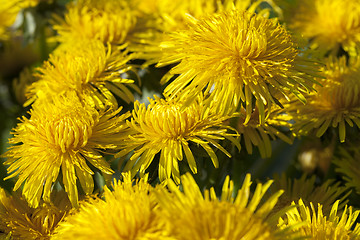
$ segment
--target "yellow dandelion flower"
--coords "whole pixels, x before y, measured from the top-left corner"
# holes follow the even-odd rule
[[[301,222],[303,223],[298,230],[300,236],[307,237],[312,240],[337,240],[339,239],[356,240],[360,239],[360,236],[358,231],[359,227],[358,223],[354,232],[352,229],[358,216],[360,211],[353,211],[352,207],[346,207],[341,215],[338,215],[338,207],[339,201],[334,202],[329,215],[324,215],[322,211],[322,205],[318,203],[317,211],[312,203],[310,203],[310,208],[304,204],[301,198],[298,203],[298,207],[286,213],[287,218],[285,222],[281,218],[279,223],[280,227],[293,225]]]
[[[139,171],[142,175],[153,160],[156,154],[160,152],[159,173],[159,178],[162,181],[172,176],[178,183],[180,175],[178,161],[183,161],[183,151],[192,172],[197,173],[197,164],[189,145],[191,142],[201,146],[207,153],[210,157],[215,167],[219,165],[217,156],[210,145],[214,146],[230,157],[230,153],[219,144],[219,140],[227,139],[231,141],[240,148],[238,141],[233,137],[237,135],[226,132],[231,128],[224,123],[231,116],[223,116],[218,114],[205,104],[203,99],[200,95],[193,103],[184,108],[184,103],[175,99],[169,100],[157,98],[155,95],[155,99],[149,99],[150,103],[147,107],[136,100],[132,114],[132,118],[128,123],[128,136],[122,144],[124,149],[119,152],[116,157],[124,156],[134,150],[133,154],[125,167],[124,171],[131,170],[133,175]]]
[[[202,193],[191,174],[187,173],[181,177],[183,192],[169,179],[167,183],[170,191],[160,187],[156,193],[163,216],[169,220],[172,224],[172,234],[179,240],[195,239],[193,240],[212,239],[225,239],[229,240],[242,239],[292,239],[291,236],[287,236],[283,231],[279,231],[275,226],[277,222],[267,218],[269,213],[275,205],[279,196],[283,193],[281,190],[268,199],[260,204],[264,195],[270,186],[272,181],[269,181],[263,185],[259,183],[256,187],[254,194],[250,198],[250,174],[247,174],[243,184],[236,197],[233,196],[233,191],[234,185],[227,175],[223,187],[221,195],[218,199],[213,188]]]
[[[147,182],[146,177],[133,184],[130,174],[124,175],[124,181],[115,183],[113,187],[115,191],[111,192],[106,186],[104,192],[104,200],[99,199],[82,204],[78,211],[74,214],[69,216],[61,223],[57,229],[53,239],[69,240],[76,239],[80,240],[84,239],[93,239],[96,235],[96,239],[119,240],[135,239],[158,240],[170,240],[175,239],[169,236],[169,222],[162,218],[158,212],[155,200],[152,194],[152,188]]]
[[[15,193],[11,196],[5,193],[4,189],[0,189],[0,230],[5,233],[11,235],[13,240],[20,239],[39,239],[43,240],[50,239],[53,234],[55,229],[57,226],[71,209],[71,205],[64,192],[53,192],[52,196],[53,202],[49,203],[42,202],[37,208],[32,208],[27,205],[27,203],[19,194]]]
[[[19,177],[14,187],[14,191],[24,183],[22,190],[23,195],[31,207],[38,207],[41,196],[48,203],[52,186],[57,179],[61,168],[63,184],[73,206],[78,206],[77,178],[85,194],[91,194],[95,185],[92,177],[94,173],[88,165],[89,163],[94,167],[107,174],[113,173],[109,163],[105,160],[101,153],[106,150],[117,149],[114,136],[118,134],[124,128],[123,121],[130,115],[124,114],[118,117],[121,107],[116,111],[104,110],[99,112],[85,103],[81,103],[75,94],[69,94],[46,101],[40,101],[34,104],[30,112],[31,118],[22,117],[21,121],[13,131],[14,137],[9,139],[11,146],[3,156],[8,158],[5,164],[9,165],[8,170],[9,175],[4,179],[8,179],[18,175]]]
[[[251,115],[250,120],[245,124],[246,116],[245,110],[241,109],[240,117],[237,122],[236,128],[239,133],[243,137],[245,146],[248,153],[252,154],[253,150],[253,146],[258,147],[260,154],[262,158],[266,158],[271,156],[272,152],[271,140],[278,138],[289,144],[293,144],[293,138],[289,137],[282,131],[280,131],[280,128],[286,128],[287,132],[291,125],[288,120],[283,117],[279,119],[277,118],[279,107],[269,109],[265,110],[266,116],[263,124],[260,123],[261,119],[260,119],[258,107],[256,106],[254,111]]]
[[[336,171],[342,174],[343,175],[343,179],[347,182],[347,186],[355,188],[356,192],[360,195],[360,174],[359,176],[360,168],[360,150],[358,149],[358,145],[353,145],[353,146],[346,148],[339,148],[339,156],[336,156],[334,160],[333,161],[336,166]]]
[[[207,94],[211,94],[222,100],[224,110],[233,106],[237,107],[241,101],[246,103],[246,109],[247,117],[245,123],[249,120],[252,112],[253,97],[257,98],[262,119],[265,119],[264,106],[277,101],[270,92],[279,91],[286,96],[290,93],[295,94],[300,100],[305,101],[301,92],[307,92],[312,89],[313,80],[311,74],[315,71],[314,64],[299,56],[299,52],[289,33],[274,19],[269,19],[249,12],[233,10],[211,15],[197,20],[193,18],[189,24],[188,29],[172,34],[169,41],[163,41],[162,46],[164,55],[157,66],[162,66],[174,63],[181,62],[170,70],[170,75],[179,74],[165,89],[164,93],[173,97],[177,96],[184,88],[186,94],[179,95],[181,99],[194,99],[199,92],[203,91]],[[167,82],[170,78],[166,76],[161,82]]]
[[[317,48],[325,52],[332,50],[335,55],[337,54],[340,47],[352,55],[356,54],[360,41],[360,5],[358,0],[304,0],[296,2],[290,6],[290,9],[284,9],[284,13],[289,10],[290,14],[284,16],[289,23],[289,27],[311,41],[312,47]]]
[[[134,80],[126,79],[122,74],[127,72],[133,68],[126,63],[132,58],[125,52],[111,49],[110,44],[108,50],[101,42],[94,40],[85,40],[63,45],[54,54],[50,56],[49,60],[44,62],[43,66],[36,70],[40,72],[35,76],[40,79],[30,86],[27,91],[29,100],[27,104],[31,103],[40,95],[48,94],[53,95],[69,91],[76,91],[77,94],[88,101],[92,101],[94,106],[101,107],[112,105],[116,108],[117,102],[114,95],[119,97],[128,103],[135,100],[130,88],[140,92],[140,89],[134,84]]]
[[[104,43],[119,44],[123,44],[127,42],[128,36],[136,24],[136,19],[127,1],[111,0],[81,0],[77,1],[74,1],[68,4],[66,13],[64,19],[60,17],[55,18],[54,28],[58,33],[59,35],[57,39],[61,42],[73,41],[80,39],[97,39]]]
[[[326,65],[323,69],[325,79],[317,79],[323,86],[316,87],[317,92],[307,95],[307,104],[303,105],[295,101],[290,102],[285,106],[284,111],[294,119],[293,131],[298,134],[303,135],[309,134],[310,130],[316,130],[316,137],[321,137],[329,127],[338,128],[340,141],[344,142],[346,138],[346,125],[353,127],[355,125],[360,129],[360,97],[359,93],[360,85],[360,60],[354,63],[350,63],[350,67],[346,63],[346,57],[338,59],[328,59]]]
[[[288,178],[284,173],[280,176],[276,175],[274,177],[274,184],[270,187],[271,192],[275,192],[281,189],[284,189],[284,194],[280,196],[278,203],[276,208],[283,208],[287,206],[290,206],[292,202],[297,201],[301,198],[307,205],[311,202],[314,204],[321,204],[323,213],[326,215],[330,214],[331,206],[338,200],[338,210],[343,210],[345,206],[348,201],[346,199],[352,191],[348,191],[348,188],[340,186],[340,182],[336,182],[333,180],[328,180],[318,186],[315,184],[316,180],[316,176],[314,175],[307,179],[305,173],[300,179],[294,179]],[[316,211],[318,206],[315,206]]]

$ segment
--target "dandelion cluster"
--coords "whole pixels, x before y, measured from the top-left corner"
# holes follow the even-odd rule
[[[78,0],[0,0],[0,158],[0,239],[90,239],[203,240],[212,239],[231,240],[360,239],[359,199],[360,195],[360,54],[360,0]]]

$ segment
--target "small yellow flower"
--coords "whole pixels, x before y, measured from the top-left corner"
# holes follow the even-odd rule
[[[132,58],[125,52],[120,52],[119,49],[113,50],[108,44],[108,50],[101,42],[94,40],[84,40],[61,45],[49,59],[50,60],[44,62],[43,66],[37,69],[39,73],[35,76],[40,79],[30,86],[27,91],[29,100],[27,104],[31,103],[40,95],[54,95],[69,91],[76,91],[79,96],[87,101],[91,101],[94,106],[104,108],[104,105],[117,107],[117,102],[114,95],[119,97],[128,103],[135,100],[133,94],[129,89],[130,88],[140,92],[140,89],[134,84],[134,80],[127,79],[122,74],[127,72],[133,68],[126,63]]]
[[[110,191],[106,186],[104,192],[104,200],[98,199],[81,204],[81,206],[76,213],[67,217],[59,226],[56,230],[56,233],[52,239],[71,240],[76,239],[81,240],[94,239],[121,240],[135,239],[158,240],[176,240],[169,236],[169,223],[159,214],[157,204],[152,192],[152,188],[147,182],[147,177],[143,178],[135,183],[131,179],[130,174],[123,174],[124,178],[123,182],[115,182],[113,187],[115,191]]]
[[[5,193],[4,189],[0,189],[0,230],[5,233],[11,235],[13,240],[22,239],[39,239],[43,240],[50,239],[59,222],[61,222],[66,215],[71,210],[71,205],[67,198],[65,193],[61,192],[53,192],[52,197],[53,202],[49,203],[42,202],[37,208],[32,208],[27,205],[27,203],[19,194],[15,193],[11,196]]]
[[[293,201],[297,201],[301,198],[307,205],[311,202],[315,204],[321,204],[323,213],[326,215],[330,214],[331,206],[338,200],[338,210],[343,210],[345,206],[348,201],[346,199],[351,192],[347,187],[341,187],[340,182],[336,182],[336,184],[334,180],[328,180],[317,187],[315,183],[316,179],[315,175],[307,179],[305,174],[299,179],[295,179],[287,178],[285,174],[280,175],[282,176],[275,175],[274,180],[274,184],[270,187],[271,192],[275,192],[281,189],[284,189],[284,194],[280,196],[278,203],[276,207],[281,209],[287,206],[290,206]],[[315,207],[317,211],[317,205]]]
[[[334,240],[341,239],[356,240],[360,239],[359,230],[360,225],[358,223],[354,230],[352,229],[360,212],[359,210],[353,212],[352,207],[346,207],[341,215],[338,215],[338,207],[339,201],[337,201],[333,204],[329,215],[324,215],[322,211],[322,205],[318,203],[317,211],[312,203],[310,203],[311,209],[302,202],[301,198],[298,203],[298,207],[286,213],[287,218],[286,220],[280,219],[279,227],[296,225],[302,223],[297,229],[299,236],[308,237],[312,240]]]
[[[104,43],[119,44],[123,44],[127,42],[129,33],[134,27],[136,23],[136,19],[127,1],[111,0],[81,0],[70,2],[67,7],[67,12],[63,20],[61,17],[56,17],[54,27],[57,31],[59,35],[57,39],[61,42],[65,42],[69,41],[72,42],[81,39],[97,39]]]
[[[321,137],[329,127],[338,128],[340,142],[344,142],[346,138],[346,125],[352,127],[356,126],[360,128],[360,67],[360,61],[353,62],[348,66],[346,62],[346,57],[338,59],[328,59],[325,67],[322,69],[325,77],[317,80],[324,86],[316,86],[317,91],[306,96],[307,101],[306,105],[300,104],[296,101],[291,101],[286,105],[283,111],[290,115],[295,122],[293,126],[293,131],[298,134],[303,135],[309,134],[310,130],[316,130],[316,137]]]
[[[351,55],[355,55],[357,53],[360,42],[360,5],[358,0],[297,0],[294,4],[290,5],[290,9],[284,9],[285,12],[289,10],[290,14],[284,14],[285,20],[289,22],[289,27],[293,30],[299,33],[306,38],[309,39],[313,48],[318,48],[326,53],[328,51],[332,51],[335,56],[341,47]]]
[[[92,176],[94,172],[89,168],[88,163],[106,174],[114,173],[110,166],[101,154],[106,150],[117,149],[114,136],[119,135],[124,126],[122,121],[130,115],[126,114],[118,116],[121,108],[115,111],[105,110],[98,112],[87,104],[80,102],[75,93],[69,93],[43,101],[37,101],[30,111],[30,118],[23,117],[21,121],[13,131],[14,136],[8,140],[12,147],[2,156],[8,158],[5,164],[9,165],[8,170],[9,175],[5,179],[19,176],[14,188],[14,192],[24,183],[22,191],[23,195],[31,207],[38,207],[41,196],[45,202],[50,202],[50,194],[53,183],[57,180],[61,168],[63,184],[73,206],[78,206],[78,199],[77,178],[85,194],[91,194],[95,185]]]
[[[207,153],[210,157],[215,167],[219,166],[217,155],[211,147],[211,145],[219,149],[228,156],[231,157],[230,153],[221,146],[218,141],[227,139],[231,141],[240,148],[239,143],[233,138],[237,135],[226,132],[231,128],[224,123],[231,116],[223,116],[218,114],[205,104],[203,99],[200,95],[191,105],[185,107],[183,102],[175,99],[169,100],[159,98],[155,96],[155,100],[149,99],[150,103],[147,107],[136,100],[132,114],[132,118],[128,124],[128,136],[122,144],[124,149],[117,154],[116,157],[123,156],[133,151],[135,151],[125,167],[124,171],[131,170],[133,175],[139,171],[142,175],[154,159],[156,154],[160,152],[159,173],[159,178],[162,181],[172,176],[178,183],[180,175],[178,161],[183,161],[183,151],[192,172],[197,173],[197,164],[189,145],[191,142],[201,146]]]
[[[193,99],[202,91],[215,96],[223,102],[224,109],[231,107],[237,107],[241,102],[245,102],[247,115],[245,123],[249,121],[253,108],[252,104],[254,96],[258,101],[261,119],[265,119],[264,106],[277,102],[272,92],[280,92],[286,96],[293,92],[300,100],[305,101],[301,92],[311,91],[313,82],[314,63],[310,62],[299,56],[299,50],[284,27],[279,24],[276,19],[269,19],[250,12],[233,10],[207,16],[199,19],[190,19],[188,29],[171,34],[169,40],[162,43],[163,52],[164,56],[156,66],[162,66],[181,62],[170,70],[170,75],[180,74],[164,89],[164,94],[173,98],[178,96],[182,99]],[[170,78],[166,76],[162,82],[167,82]],[[186,94],[180,94],[184,89]]]
[[[290,235],[286,235],[283,231],[276,229],[276,221],[267,218],[270,212],[276,204],[278,197],[282,194],[282,190],[276,193],[270,198],[260,203],[264,195],[270,186],[272,181],[269,181],[263,185],[259,183],[256,187],[254,194],[250,197],[251,194],[250,189],[251,183],[249,174],[247,174],[242,186],[238,192],[236,197],[233,196],[234,184],[227,176],[221,194],[218,198],[213,188],[202,193],[191,175],[188,173],[181,177],[182,186],[183,192],[181,192],[176,184],[170,180],[167,181],[170,192],[163,188],[158,188],[156,193],[163,216],[171,223],[172,229],[172,233],[177,240],[185,240],[192,239],[196,240],[219,239],[235,240],[238,239],[292,239]]]

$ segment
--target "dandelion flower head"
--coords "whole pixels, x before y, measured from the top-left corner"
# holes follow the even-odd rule
[[[359,95],[360,85],[360,77],[359,79],[360,69],[359,60],[347,64],[345,56],[339,59],[329,58],[323,70],[325,78],[317,79],[323,85],[316,87],[317,92],[312,93],[306,96],[307,100],[307,104],[303,105],[296,102],[291,102],[286,106],[284,111],[290,114],[295,121],[294,128],[294,132],[300,134],[308,134],[309,131],[316,130],[316,137],[321,137],[329,127],[338,128],[340,142],[344,142],[346,137],[346,125],[352,127],[356,126],[360,129],[360,99]]]
[[[197,173],[197,167],[196,161],[190,147],[191,142],[201,146],[207,153],[210,157],[215,167],[219,165],[217,156],[211,146],[214,146],[230,157],[228,151],[221,146],[218,141],[226,139],[230,140],[240,148],[239,144],[235,139],[236,133],[228,133],[229,128],[224,122],[230,118],[230,116],[223,116],[212,111],[211,107],[206,105],[202,96],[200,95],[197,100],[188,106],[184,107],[184,103],[175,99],[161,99],[155,96],[155,99],[149,99],[150,103],[147,107],[137,101],[135,102],[131,120],[128,123],[128,138],[124,139],[123,148],[116,156],[124,156],[134,150],[133,154],[125,167],[125,171],[131,170],[133,174],[139,171],[142,175],[153,160],[156,154],[160,152],[159,173],[159,178],[162,181],[172,176],[178,183],[180,177],[178,161],[183,161],[183,151],[192,172]]]
[[[81,102],[75,93],[55,97],[51,100],[36,102],[30,112],[30,118],[22,117],[21,121],[13,131],[13,137],[8,140],[12,147],[2,156],[8,158],[4,163],[9,166],[7,179],[19,175],[13,191],[18,190],[23,183],[22,194],[31,207],[37,207],[41,197],[46,202],[50,202],[50,194],[53,184],[57,179],[61,168],[62,182],[73,206],[78,206],[78,199],[77,178],[85,194],[91,194],[95,185],[92,176],[94,172],[89,168],[88,163],[105,174],[113,173],[109,163],[105,160],[101,153],[107,150],[116,149],[114,134],[118,135],[123,128],[123,121],[129,115],[125,114],[118,116],[121,107],[116,111],[97,111],[89,105]]]
[[[236,197],[233,197],[234,183],[227,177],[224,183],[221,195],[218,199],[213,188],[202,193],[190,173],[181,176],[181,180],[183,192],[181,192],[174,182],[168,179],[168,185],[170,193],[165,189],[159,189],[157,193],[161,209],[163,209],[163,215],[171,222],[173,227],[172,232],[178,240],[192,239],[197,240],[216,239],[287,239],[283,233],[275,229],[272,221],[266,218],[276,203],[278,198],[283,191],[279,191],[267,200],[261,199],[271,184],[271,181],[264,184],[257,184],[253,197],[250,197],[250,189],[251,183],[249,173],[246,177],[241,188],[238,192]]]
[[[194,19],[190,20],[188,29],[171,34],[168,41],[163,41],[162,46],[164,55],[157,66],[162,66],[174,63],[181,62],[170,70],[170,74],[180,74],[164,90],[165,95],[173,97],[179,95],[181,90],[185,89],[186,94],[179,97],[194,99],[197,94],[204,90],[206,94],[210,92],[222,100],[224,109],[239,105],[240,101],[245,102],[248,122],[251,114],[253,97],[259,100],[260,109],[264,110],[264,105],[269,105],[275,101],[271,92],[278,91],[287,96],[291,93],[295,94],[298,98],[304,101],[302,93],[311,90],[313,83],[311,73],[314,67],[298,55],[299,51],[287,30],[278,23],[276,19],[269,19],[256,14],[244,11],[233,10],[207,16],[198,20]],[[163,82],[169,81],[168,77],[163,79]],[[260,111],[260,115],[264,117],[264,112]]]
[[[40,239],[45,240],[51,238],[58,223],[62,221],[71,208],[71,205],[64,192],[53,192],[52,198],[55,202],[47,203],[43,202],[36,208],[32,208],[28,206],[26,201],[16,192],[10,197],[3,189],[0,189],[0,215],[1,219],[0,226],[1,231],[8,234],[11,233],[12,239]]]
[[[127,1],[111,0],[81,0],[70,2],[67,7],[67,12],[64,19],[60,17],[56,17],[54,27],[57,31],[59,35],[58,40],[62,42],[72,41],[80,39],[97,39],[104,43],[119,44],[123,44],[127,42],[129,33],[134,27],[136,23],[136,19]]]
[[[131,57],[125,52],[121,52],[117,49],[112,49],[109,44],[107,49],[100,41],[94,40],[85,40],[62,45],[50,57],[48,61],[45,61],[41,67],[36,70],[39,72],[36,76],[40,79],[27,88],[27,96],[29,99],[28,103],[33,102],[40,95],[54,95],[70,91],[76,91],[79,96],[87,101],[91,101],[93,105],[102,108],[113,105],[116,109],[117,103],[114,94],[128,103],[135,100],[133,94],[129,89],[130,88],[140,92],[140,89],[134,84],[134,80],[125,78],[122,74],[127,72],[132,68],[127,64]]]
[[[298,32],[310,40],[313,48],[318,48],[326,53],[327,51],[331,51],[336,55],[341,47],[351,55],[357,54],[360,41],[360,5],[358,0],[307,0],[303,1],[294,1],[298,3],[294,5],[296,10],[292,11],[293,15],[286,19],[289,23],[290,28]]]
[[[323,240],[344,239],[355,240],[360,239],[360,226],[358,223],[355,227],[355,223],[360,211],[353,211],[352,207],[346,206],[342,214],[338,214],[338,207],[339,201],[337,201],[333,204],[329,215],[324,215],[322,211],[322,205],[318,203],[317,211],[312,203],[310,203],[310,208],[304,204],[301,198],[298,203],[298,207],[286,213],[287,219],[286,221],[280,220],[279,226],[289,226],[304,222],[297,230],[299,235],[303,237],[308,237],[312,240]]]
[[[146,182],[147,178],[145,177],[135,183],[131,179],[130,174],[125,174],[123,182],[115,182],[112,192],[105,186],[104,196],[105,200],[99,199],[82,204],[78,211],[74,214],[67,217],[60,225],[57,229],[53,239],[80,239],[93,239],[95,235],[99,239],[119,240],[134,239],[161,240],[170,240],[175,239],[169,236],[168,223],[158,214],[155,199],[152,194],[152,187]]]

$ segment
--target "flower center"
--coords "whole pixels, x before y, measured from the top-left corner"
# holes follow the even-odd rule
[[[45,129],[48,142],[63,153],[67,152],[70,150],[77,150],[82,147],[86,145],[92,133],[92,129],[93,121],[86,121],[77,113],[71,113],[65,116],[60,116],[57,120],[47,122]]]
[[[186,136],[191,130],[199,119],[198,111],[194,108],[193,104],[183,110],[180,104],[169,102],[162,101],[146,111],[148,112],[145,114],[150,116],[145,118],[146,125],[151,126],[153,131],[149,131],[150,139],[155,137],[163,140],[166,139],[177,139]]]
[[[326,106],[332,109],[341,110],[349,110],[355,107],[360,107],[360,97],[359,93],[360,83],[359,79],[357,72],[351,72],[345,75],[340,76],[336,79],[327,81],[331,81],[331,85],[322,87],[319,91],[318,99]]]
[[[37,230],[45,236],[50,235],[59,222],[64,216],[65,212],[60,210],[56,207],[54,206],[50,206],[49,204],[45,204],[37,209],[32,213],[30,221],[36,226],[36,230]]]
[[[255,27],[251,27],[248,29],[241,29],[239,33],[238,40],[240,44],[239,45],[239,56],[245,58],[250,59],[257,58],[265,53],[267,48],[267,38],[265,33],[261,32],[257,29]]]

